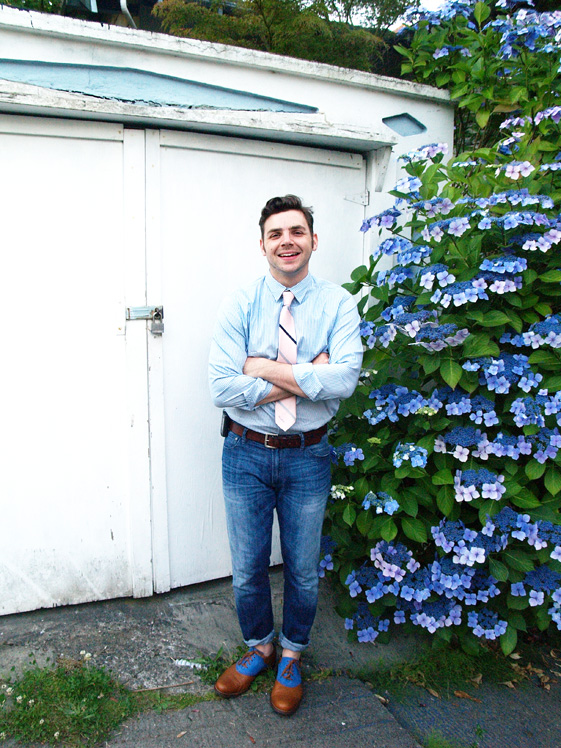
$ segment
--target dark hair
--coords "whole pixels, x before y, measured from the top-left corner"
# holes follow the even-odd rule
[[[259,223],[262,239],[264,236],[264,224],[269,217],[276,214],[292,210],[297,210],[303,213],[309,228],[311,234],[313,234],[313,212],[312,208],[303,206],[301,199],[295,195],[289,194],[282,197],[274,197],[268,200],[265,206],[262,210]]]

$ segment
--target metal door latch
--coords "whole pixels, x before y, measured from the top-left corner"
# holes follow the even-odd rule
[[[156,336],[161,336],[164,331],[164,321],[163,323],[164,311],[163,306],[156,307],[129,307],[126,311],[126,320],[150,320],[150,332]]]
[[[150,331],[153,335],[157,336],[161,336],[164,332],[163,311],[163,307],[156,307],[153,312],[152,319],[150,326]]]

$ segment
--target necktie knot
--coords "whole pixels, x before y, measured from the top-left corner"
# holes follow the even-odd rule
[[[291,304],[294,298],[294,293],[288,290],[283,292],[283,305],[286,307],[290,307]]]

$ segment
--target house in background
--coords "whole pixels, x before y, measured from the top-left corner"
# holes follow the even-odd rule
[[[399,175],[397,156],[432,141],[452,141],[453,111],[445,93],[422,85],[258,52],[22,10],[0,7],[0,237],[2,298],[5,310],[2,403],[2,499],[0,557],[0,614],[115,597],[142,596],[231,574],[221,493],[219,413],[210,402],[206,372],[209,343],[218,304],[229,291],[247,283],[267,270],[259,250],[258,218],[262,205],[273,195],[295,192],[314,208],[320,242],[311,271],[341,284],[369,256],[372,237],[359,232],[363,219],[392,205],[391,191]],[[272,561],[281,561],[277,545]]]

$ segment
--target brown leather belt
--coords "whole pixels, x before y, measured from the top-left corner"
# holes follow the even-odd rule
[[[317,429],[308,432],[286,435],[266,434],[248,429],[235,422],[231,421],[229,430],[239,436],[243,436],[245,430],[245,438],[263,444],[267,447],[272,449],[297,448],[301,448],[301,436],[304,436],[304,446],[308,446],[319,443],[323,437],[327,432],[327,426],[325,425]]]

